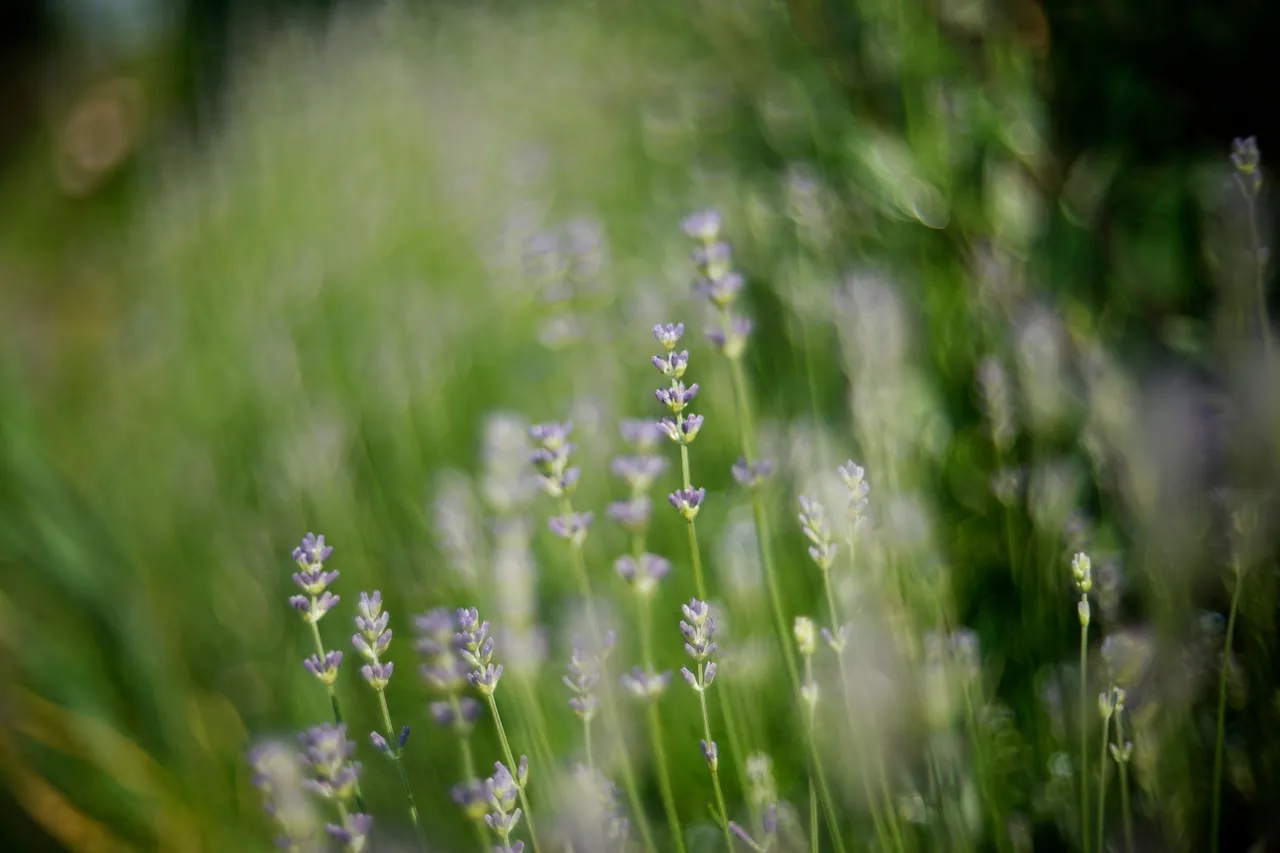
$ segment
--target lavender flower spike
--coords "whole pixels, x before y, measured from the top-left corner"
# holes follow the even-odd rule
[[[653,330],[654,337],[662,344],[665,350],[672,351],[684,333],[684,323],[669,324],[669,323],[656,325]]]

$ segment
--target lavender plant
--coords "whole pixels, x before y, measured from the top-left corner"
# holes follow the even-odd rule
[[[456,614],[457,631],[454,644],[468,669],[467,677],[472,686],[484,697],[494,721],[507,767],[520,767],[514,783],[515,794],[524,810],[531,845],[535,853],[541,853],[532,812],[529,806],[526,793],[528,770],[527,758],[523,757],[517,765],[504,727],[495,696],[503,671],[502,664],[493,664],[494,640],[489,634],[489,624],[481,621],[476,608],[459,608]],[[500,811],[502,829],[494,825],[494,819],[485,819],[506,845],[508,841],[503,829],[508,834],[520,817],[518,812]],[[496,773],[489,783],[490,797],[494,797],[494,778],[500,783],[504,804],[510,789],[507,782],[511,777],[504,767],[504,773]]]
[[[531,428],[530,435],[538,445],[533,452],[531,460],[545,492],[558,501],[561,514],[548,519],[549,529],[568,543],[571,563],[586,610],[588,625],[599,669],[605,675],[605,659],[613,644],[602,629],[597,615],[583,548],[594,514],[575,512],[571,498],[580,476],[580,469],[569,465],[569,457],[575,447],[568,439],[572,431],[572,423],[541,423]],[[639,829],[647,849],[654,850],[651,832],[640,801],[639,792],[627,751],[621,750],[619,756],[624,786]],[[608,724],[615,735],[620,735],[620,724],[610,690],[604,690],[603,696]]]
[[[1090,621],[1090,607],[1088,595],[1092,587],[1092,563],[1087,554],[1082,552],[1074,555],[1071,561],[1071,569],[1075,585],[1080,597],[1077,608],[1081,629],[1079,658],[1080,662],[1079,683],[1079,726],[1081,841],[1082,847],[1087,853],[1089,836],[1088,809],[1088,765],[1087,758],[1088,684],[1087,675],[1088,653],[1088,629]]]
[[[361,592],[358,606],[358,614],[355,619],[358,632],[352,638],[352,644],[367,662],[361,669],[361,675],[377,695],[384,729],[384,733],[370,732],[370,740],[374,747],[395,763],[406,797],[410,818],[421,846],[425,851],[427,843],[410,782],[403,760],[403,754],[410,735],[410,726],[405,725],[397,731],[392,722],[385,691],[394,671],[394,663],[382,661],[392,639],[392,631],[388,628],[389,614],[382,610],[381,592],[376,590],[371,593]]]
[[[327,824],[325,828],[328,834],[340,843],[346,853],[359,853],[366,848],[372,820],[369,815],[351,808],[356,804],[358,779],[361,769],[360,762],[350,761],[356,746],[347,739],[345,725],[324,723],[309,729],[299,737],[303,746],[302,762],[309,775],[304,781],[305,786],[322,798],[332,802],[339,818],[338,824]]]
[[[711,658],[717,648],[714,638],[716,626],[707,603],[696,598],[681,607],[685,619],[679,622],[686,652],[695,663],[696,673],[683,666],[680,673],[698,696],[704,735],[700,745],[711,776],[717,807],[716,818],[722,829],[728,850],[732,850],[732,838],[727,810],[719,779],[718,749],[711,732],[706,693],[716,677],[717,665]]]
[[[265,811],[273,820],[279,833],[275,839],[275,848],[292,853],[309,853],[320,849],[320,829],[315,812],[304,791],[302,771],[296,752],[279,743],[267,741],[256,745],[248,754],[248,762],[253,771],[252,783],[261,793]]]
[[[523,841],[512,842],[510,837],[522,815],[522,809],[516,805],[518,800],[523,803],[524,789],[527,779],[527,760],[523,756],[514,777],[508,768],[500,762],[495,763],[494,774],[484,781],[489,799],[490,810],[485,816],[486,823],[498,837],[500,843],[494,853],[523,853]],[[532,828],[530,820],[530,832],[532,837]],[[534,850],[538,849],[534,841]]]
[[[644,704],[651,749],[657,770],[659,787],[673,842],[678,853],[684,853],[685,846],[670,779],[660,715],[657,705],[672,677],[671,670],[656,671],[652,644],[652,600],[661,582],[670,572],[670,562],[646,551],[646,536],[651,517],[652,503],[648,494],[654,482],[666,469],[665,458],[651,454],[663,432],[656,422],[649,421],[625,421],[619,426],[623,438],[634,454],[616,457],[612,463],[612,471],[628,485],[628,499],[609,505],[608,515],[629,534],[631,551],[614,562],[615,572],[628,586],[635,604],[642,665],[622,677],[622,684],[631,695]]]
[[[483,829],[487,802],[482,781],[478,778],[471,737],[474,726],[483,711],[478,701],[462,694],[467,684],[468,667],[456,649],[455,636],[460,628],[453,615],[447,608],[437,608],[414,620],[418,633],[416,648],[425,661],[420,667],[422,678],[433,692],[445,698],[430,702],[429,713],[435,723],[442,728],[451,729],[458,742],[464,777],[452,790],[453,798],[475,827],[482,851],[488,851],[489,845]]]
[[[683,231],[696,245],[691,257],[699,276],[693,288],[713,306],[716,321],[706,330],[706,336],[715,348],[728,359],[731,371],[742,456],[737,467],[747,482],[757,485],[772,464],[757,459],[754,432],[754,418],[742,359],[752,327],[750,319],[734,314],[733,309],[743,288],[744,278],[733,269],[731,246],[721,240],[722,218],[718,211],[708,209],[691,214],[680,224]],[[787,632],[787,621],[782,609],[782,599],[771,549],[768,521],[762,494],[758,488],[752,488],[752,504],[758,546],[772,605],[778,646],[785,662],[793,691],[799,689],[799,677]]]

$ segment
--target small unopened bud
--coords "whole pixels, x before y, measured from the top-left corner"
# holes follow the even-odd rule
[[[794,634],[799,653],[804,657],[808,657],[814,654],[816,650],[816,632],[814,622],[807,617],[801,616],[795,619],[794,628]]]
[[[1090,606],[1087,597],[1082,597],[1078,605],[1078,614],[1081,625],[1088,627],[1090,620]]]

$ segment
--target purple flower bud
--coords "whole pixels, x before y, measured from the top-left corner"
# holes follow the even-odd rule
[[[674,413],[679,414],[696,396],[700,386],[696,382],[686,388],[682,382],[677,380],[668,388],[663,388],[655,390],[655,397]]]
[[[530,436],[537,443],[548,450],[555,451],[565,446],[568,442],[568,436],[572,433],[573,426],[571,422],[549,422],[533,425],[530,429]]]
[[[379,733],[375,731],[370,733],[370,740],[375,750],[384,753],[388,753],[390,748],[388,743],[384,737]]]
[[[661,343],[667,351],[673,350],[676,344],[684,334],[684,323],[678,323],[676,324],[659,324],[654,327],[653,332],[655,339]]]
[[[708,663],[704,671],[704,676],[703,687],[708,687],[712,684],[716,675],[718,668],[715,661]]]
[[[716,281],[729,275],[732,270],[732,250],[728,243],[720,241],[695,248],[691,254],[691,259],[695,267],[702,276],[712,281]]]
[[[636,698],[647,701],[656,701],[666,690],[672,680],[672,674],[669,670],[662,673],[648,672],[637,666],[629,673],[623,674],[620,679],[624,688]]]
[[[773,472],[773,465],[770,460],[762,459],[752,463],[748,463],[745,457],[740,457],[732,467],[731,472],[736,482],[744,488],[751,489],[759,487]]]
[[[309,596],[318,596],[323,593],[326,587],[339,577],[338,571],[325,571],[322,567],[313,569],[306,568],[292,574],[292,580]]]
[[[707,339],[717,351],[729,358],[734,359],[740,357],[745,350],[746,344],[752,329],[752,322],[746,318],[734,316],[728,319],[726,325],[709,327],[705,331]]]
[[[478,820],[485,816],[488,806],[489,796],[485,783],[479,780],[470,780],[456,785],[451,789],[451,796],[455,803],[463,810],[467,817],[473,820]]]
[[[720,308],[727,308],[737,300],[744,286],[744,279],[738,272],[728,271],[718,279],[706,278],[699,279],[694,285],[695,292],[706,298],[713,304]]]
[[[653,448],[657,443],[661,433],[656,423],[645,420],[624,420],[619,425],[620,434],[625,442],[631,445],[637,451],[642,453]]]
[[[328,651],[322,661],[318,654],[311,656],[304,661],[305,667],[323,683],[327,685],[335,684],[340,665],[343,659],[343,654],[339,651]]]
[[[667,461],[664,457],[646,455],[642,456],[616,456],[611,463],[611,469],[614,474],[625,481],[634,493],[647,492],[654,482],[667,468]]]
[[[343,845],[345,850],[354,853],[365,850],[367,845],[367,838],[372,826],[372,816],[362,813],[348,814],[345,824],[341,826],[330,824],[325,825],[327,833],[338,842]]]
[[[700,745],[703,755],[710,769],[714,772],[718,769],[718,751],[716,743],[713,741],[700,740]]]
[[[388,662],[384,664],[366,664],[361,669],[362,677],[376,690],[384,690],[394,671],[394,663]]]
[[[309,568],[316,568],[328,560],[333,551],[332,547],[326,545],[324,536],[308,532],[292,553],[292,558],[301,566]]]
[[[611,519],[626,531],[634,533],[641,533],[647,528],[652,512],[652,502],[647,496],[641,495],[629,500],[608,504],[607,513]]]
[[[677,509],[686,520],[692,521],[696,516],[702,502],[705,497],[705,488],[684,488],[670,494],[669,501],[673,507]]]
[[[614,562],[615,570],[622,579],[634,587],[637,593],[646,596],[654,592],[659,582],[669,574],[671,566],[668,560],[656,555],[647,553],[642,555],[638,561],[630,555],[621,556]]]
[[[682,351],[678,353],[673,350],[664,356],[653,356],[651,360],[654,366],[664,375],[674,379],[682,377],[687,370],[689,358],[689,351]]]
[[[587,512],[552,517],[548,521],[548,527],[555,534],[570,541],[573,545],[581,545],[585,540],[589,528],[594,518],[593,513]]]
[[[469,681],[484,695],[490,695],[496,690],[503,671],[503,666],[489,663],[468,674]]]
[[[681,223],[681,229],[689,238],[707,243],[712,243],[719,237],[722,225],[722,218],[718,211],[711,209],[706,209],[691,214],[683,219]]]
[[[401,730],[398,736],[397,743],[399,749],[403,750],[407,744],[411,733],[411,729],[409,725],[404,725]]]

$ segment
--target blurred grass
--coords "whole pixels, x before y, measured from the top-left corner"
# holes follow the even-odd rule
[[[873,610],[860,619],[866,652],[909,706],[921,660],[919,626],[967,625],[980,633],[992,702],[981,785],[1000,815],[1028,815],[1039,849],[1059,849],[1070,835],[1070,792],[1054,794],[1050,758],[1073,747],[1041,700],[1046,681],[1075,694],[1054,670],[1077,642],[1060,530],[1013,513],[1022,577],[1009,572],[1003,513],[988,487],[999,466],[983,433],[971,377],[980,354],[1019,355],[1013,333],[1040,307],[1076,355],[1105,340],[1146,343],[1144,311],[1164,316],[1188,307],[1176,237],[1197,208],[1181,179],[1143,178],[1131,231],[1120,230],[1114,259],[1088,249],[1088,200],[1054,195],[1058,173],[1026,33],[936,18],[921,6],[865,2],[848,11],[850,55],[827,54],[818,12],[761,1],[630,10],[566,4],[487,12],[346,11],[321,26],[280,27],[236,59],[216,134],[154,140],[124,175],[87,200],[61,198],[36,150],[0,193],[5,383],[0,388],[0,624],[5,670],[0,750],[14,799],[69,850],[225,850],[261,845],[266,836],[242,754],[253,736],[292,732],[327,715],[325,700],[298,662],[308,646],[288,605],[287,553],[303,531],[322,530],[335,545],[343,598],[381,587],[398,634],[391,707],[416,729],[409,765],[434,838],[452,845],[465,829],[447,797],[458,772],[452,745],[429,730],[409,664],[409,617],[465,594],[432,529],[432,489],[445,468],[478,473],[485,416],[498,410],[579,423],[584,478],[579,506],[598,509],[622,492],[606,474],[617,418],[654,415],[647,328],[667,319],[700,326],[677,220],[690,209],[714,203],[725,211],[758,329],[749,365],[767,442],[786,473],[771,500],[788,615],[814,611],[819,587],[792,519],[795,493],[851,454],[897,504],[899,541],[875,570],[901,583],[908,625]],[[1101,521],[1089,542],[1104,550],[1132,547],[1128,588],[1107,630],[1144,618],[1179,643],[1195,614],[1190,579],[1161,597],[1159,536],[1136,485],[1088,482],[1068,503]],[[730,559],[711,561],[731,614],[726,652],[764,648],[761,672],[723,676],[745,719],[750,748],[772,751],[784,797],[802,803],[806,776],[758,592],[730,586]],[[1190,694],[1162,722],[1149,813],[1177,849],[1196,849],[1209,741]],[[697,482],[710,489],[708,554],[736,509],[728,468],[737,454],[728,371],[697,339],[693,372],[708,425],[693,451]],[[575,747],[558,680],[572,585],[535,504],[538,613],[556,630],[538,688],[560,757]],[[572,298],[553,303],[522,255],[525,238],[582,218],[600,227],[605,264],[572,280]],[[1073,376],[1065,410],[1014,450],[1044,477],[1089,466],[1076,438],[1095,401]],[[700,818],[705,785],[693,697],[676,690],[663,704],[685,820]],[[919,777],[910,712],[889,705],[866,731],[902,755],[896,783]],[[654,611],[669,615],[690,591],[680,527],[662,519],[650,547],[678,564]],[[1243,655],[1269,662],[1275,582],[1251,595]],[[606,591],[623,537],[601,525],[588,544],[593,576]],[[393,826],[394,779],[371,760],[365,796]],[[345,676],[340,689],[357,733],[374,724],[372,702]],[[674,619],[656,635],[667,666],[680,655]],[[990,290],[1013,287],[1034,295],[1020,304]],[[1254,668],[1255,690],[1272,690],[1271,673]],[[1105,157],[1085,175],[1109,186]],[[577,333],[548,347],[548,325]],[[977,837],[993,845],[1005,827],[986,825]],[[732,801],[742,801],[739,777],[726,771]],[[981,269],[984,248],[1007,269]]]

